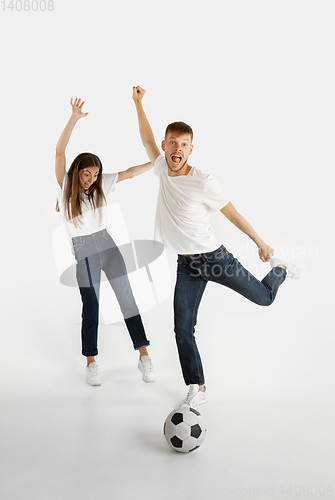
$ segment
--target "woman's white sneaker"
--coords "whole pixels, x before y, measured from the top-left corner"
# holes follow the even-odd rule
[[[96,386],[101,385],[101,380],[98,371],[98,366],[96,362],[91,362],[87,368],[86,366],[86,376],[87,382],[89,385]]]
[[[138,364],[138,368],[142,373],[142,380],[147,383],[154,382],[156,378],[156,376],[150,357],[147,355],[140,357]]]
[[[293,264],[286,262],[283,260],[273,257],[270,260],[271,269],[272,268],[279,266],[277,265],[282,265],[286,267],[287,275],[286,273],[287,278],[298,279],[302,276],[302,272],[300,268],[299,268]]]

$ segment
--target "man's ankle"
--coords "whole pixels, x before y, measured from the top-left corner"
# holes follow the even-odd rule
[[[284,269],[286,272],[287,275],[287,270],[286,266],[282,265],[284,264],[280,264],[277,266],[275,267],[280,267]]]

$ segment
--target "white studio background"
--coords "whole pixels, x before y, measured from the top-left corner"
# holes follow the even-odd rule
[[[106,172],[118,171],[148,161],[139,137],[135,108],[131,97],[133,85],[141,85],[147,92],[143,104],[159,145],[169,122],[183,120],[194,128],[194,151],[188,163],[214,175],[232,202],[267,243],[275,247],[278,253],[306,269],[302,280],[285,282],[272,308],[262,309],[217,286],[208,287],[200,308],[197,335],[214,401],[224,391],[230,402],[236,395],[251,401],[280,395],[314,416],[302,427],[299,444],[308,441],[307,449],[287,451],[307,458],[284,467],[287,456],[265,469],[227,462],[230,477],[218,478],[212,498],[229,498],[218,494],[225,487],[252,485],[249,477],[257,478],[258,484],[279,484],[280,471],[283,485],[304,485],[307,477],[319,487],[331,484],[330,467],[334,444],[330,415],[334,415],[334,328],[332,318],[333,290],[331,274],[333,238],[332,201],[334,156],[334,24],[335,6],[333,1],[171,1],[167,2],[126,0],[122,2],[57,0],[48,4],[45,11],[19,10],[21,2],[1,2],[1,42],[2,236],[1,258],[3,283],[1,341],[3,348],[1,392],[4,405],[26,398],[40,404],[50,391],[60,397],[84,365],[79,342],[80,304],[79,291],[61,286],[58,280],[52,253],[52,234],[60,223],[55,207],[54,149],[70,114],[70,97],[82,97],[89,115],[78,122],[67,147],[67,168],[78,153],[91,150],[101,158]],[[117,185],[113,200],[119,202],[132,239],[152,239],[158,181],[151,172]],[[174,384],[182,396],[184,389],[173,340],[172,297],[144,315],[162,385]],[[254,244],[218,213],[212,220],[224,244],[260,279],[270,269],[259,261]],[[116,337],[120,347],[113,361],[118,368],[135,365],[128,342],[111,327],[100,330],[100,345],[104,343],[103,359],[107,368]],[[114,493],[121,498],[133,498],[120,487],[116,480]],[[323,454],[319,470],[313,469],[312,455]],[[175,274],[175,256],[169,256],[172,280]],[[14,498],[14,489],[6,484],[7,498]],[[113,465],[123,476],[122,461]],[[188,498],[188,489],[178,491],[181,498]],[[161,498],[169,498],[167,489],[161,489]],[[166,414],[170,411],[173,399],[168,401]],[[301,421],[292,417],[296,429]],[[199,459],[203,473],[207,464]],[[158,489],[150,491],[159,499]]]

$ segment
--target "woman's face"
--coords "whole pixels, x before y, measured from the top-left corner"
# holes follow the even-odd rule
[[[88,190],[90,187],[96,180],[98,176],[99,172],[99,168],[95,166],[91,167],[89,167],[79,170],[79,181],[80,185],[84,190]]]

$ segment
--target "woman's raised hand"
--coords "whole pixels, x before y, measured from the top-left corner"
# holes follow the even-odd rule
[[[81,99],[75,98],[74,103],[72,97],[70,102],[72,107],[72,115],[78,118],[84,117],[88,115],[88,113],[83,113],[82,108],[84,104],[85,101],[82,101],[81,103]]]

